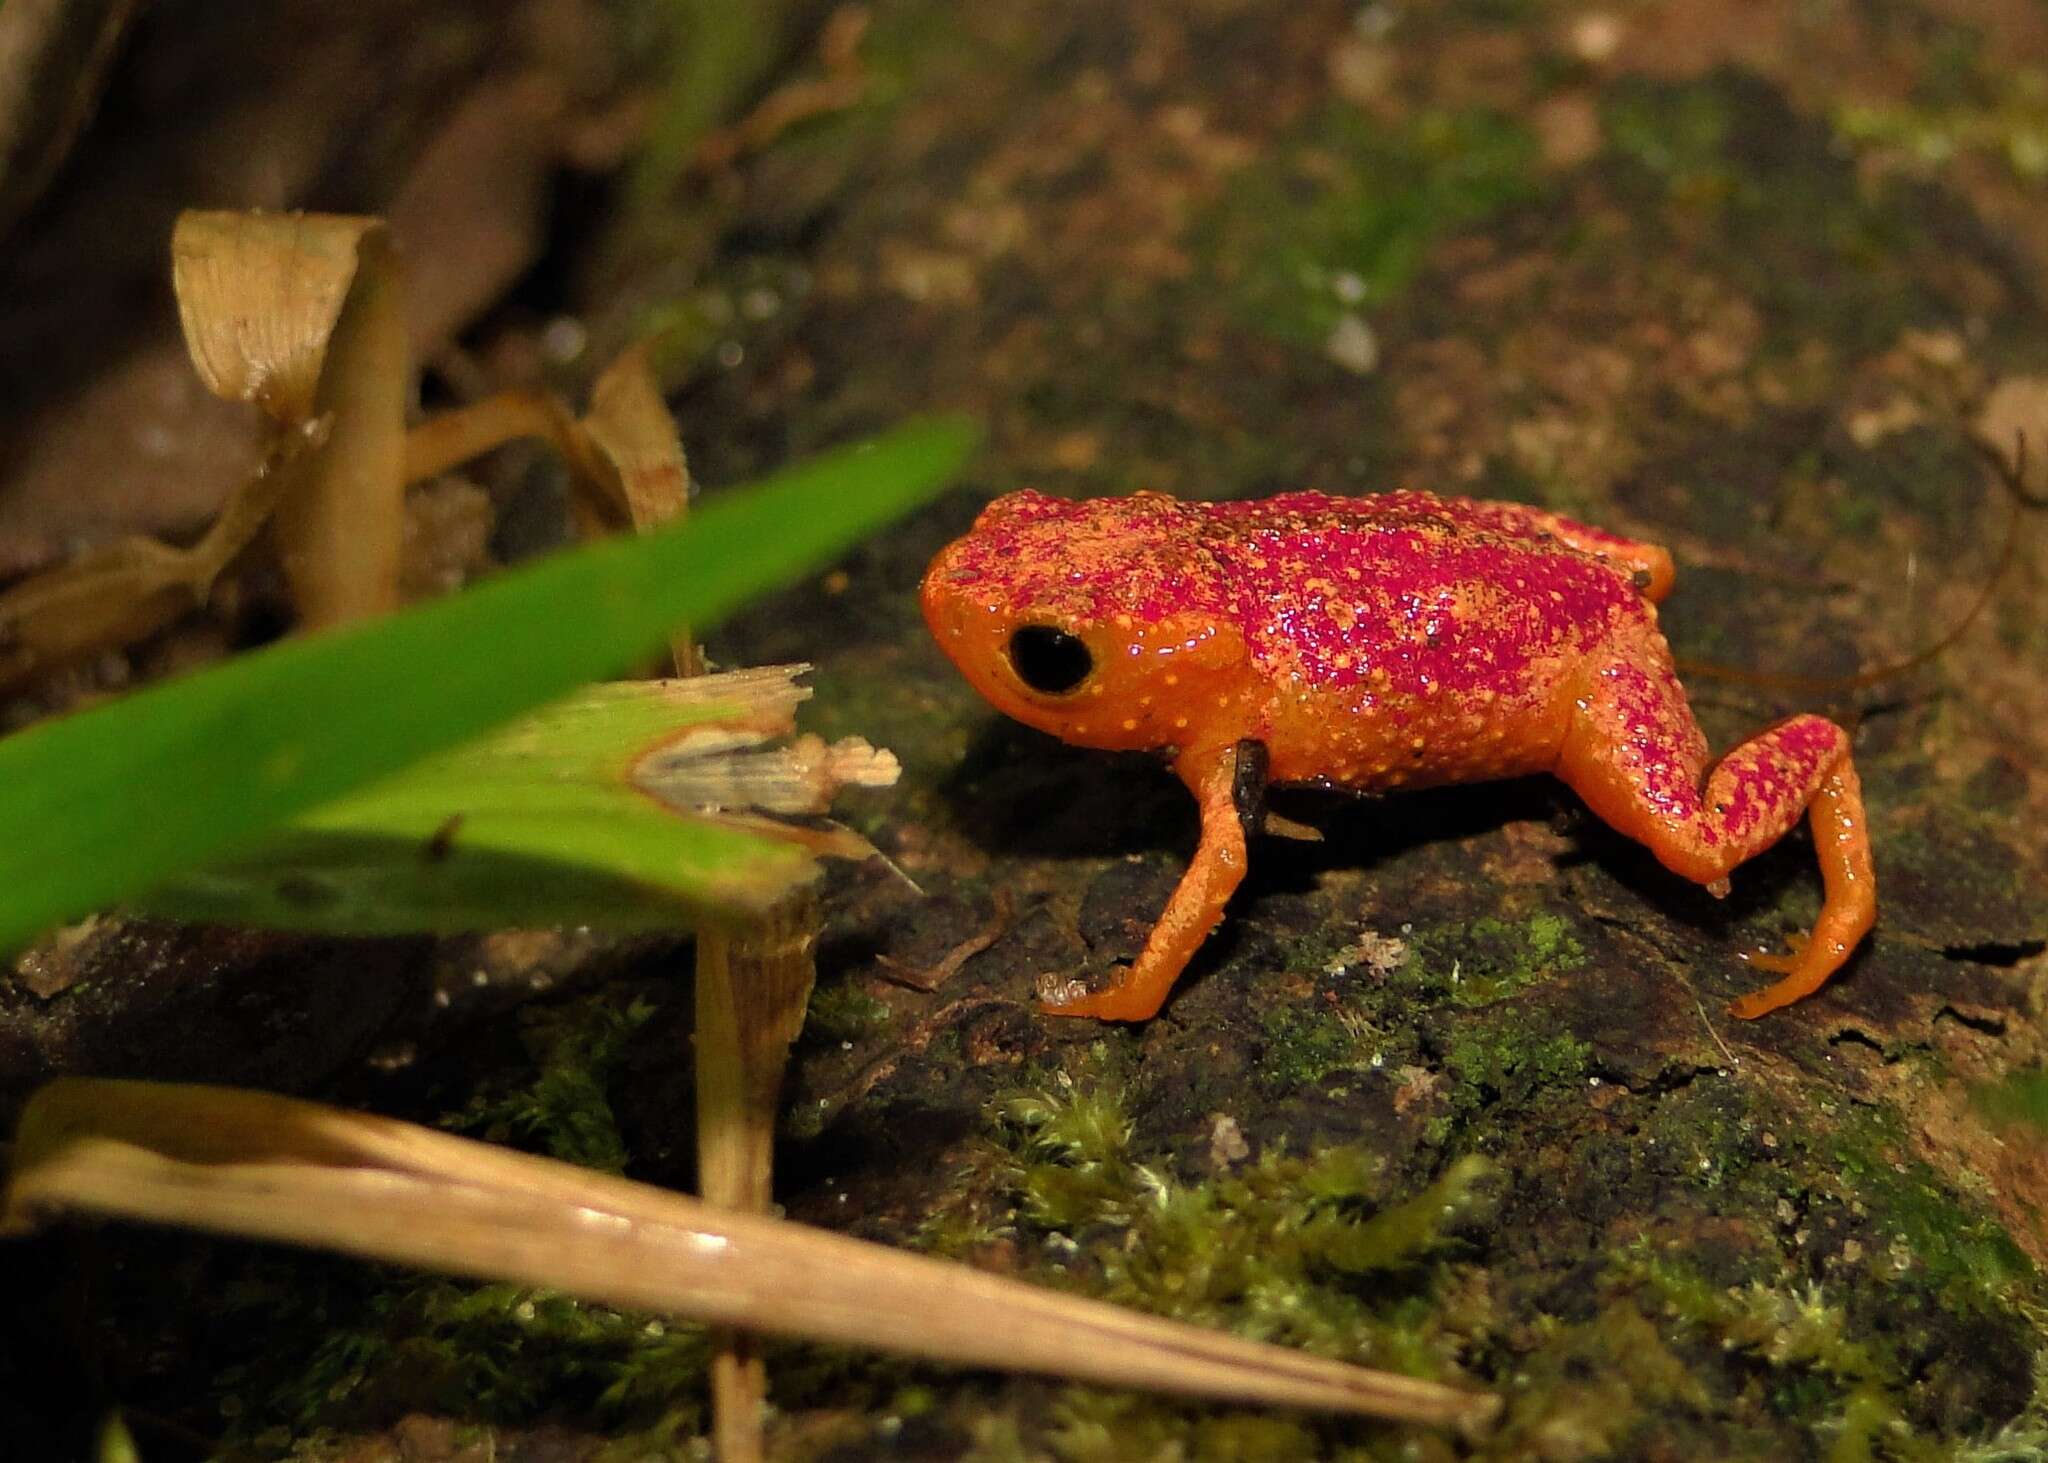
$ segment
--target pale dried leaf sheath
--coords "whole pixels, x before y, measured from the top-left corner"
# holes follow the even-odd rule
[[[172,235],[173,281],[188,349],[196,369],[210,390],[222,398],[255,404],[281,426],[296,426],[313,416],[315,395],[332,337],[358,273],[364,240],[383,233],[383,223],[371,218],[295,213],[273,214],[193,210],[180,215]]]
[[[328,443],[308,457],[274,519],[281,556],[305,628],[317,629],[397,608],[402,539],[410,356],[401,279],[385,228],[378,220],[328,215],[189,212],[181,217],[173,236],[173,278],[189,352],[207,387],[225,398],[253,402],[281,427],[294,430],[319,417],[329,423]]]
[[[843,786],[893,786],[901,771],[894,755],[855,736],[832,744],[807,733],[780,747],[766,745],[793,730],[795,708],[813,694],[795,679],[809,668],[806,664],[736,670],[708,678],[680,678],[651,683],[671,698],[714,700],[729,709],[714,723],[695,725],[657,742],[630,770],[633,784],[669,808],[698,815],[725,814],[720,820],[789,832],[788,826],[751,816],[751,810],[787,815],[822,814]],[[862,858],[874,851],[865,841],[849,834],[850,842],[827,838],[818,852]]]
[[[881,787],[894,785],[901,771],[894,756],[856,737],[829,744],[809,733],[783,746],[761,746],[762,738],[743,730],[716,725],[688,730],[643,759],[634,769],[633,782],[667,805],[683,811],[748,808],[785,815],[823,814],[844,785]]]
[[[618,486],[633,528],[644,533],[679,515],[686,505],[689,481],[683,449],[674,422],[654,380],[645,344],[625,350],[600,376],[592,388],[591,405],[582,422],[585,430],[618,475]]]
[[[687,507],[689,479],[682,443],[654,376],[645,344],[625,350],[602,374],[593,386],[590,408],[580,424],[598,454],[612,471],[611,485],[619,500],[607,506],[615,512],[622,506],[634,531],[645,533],[681,515]],[[671,638],[673,665],[678,676],[700,675],[705,669],[703,657],[687,627],[678,627]]]
[[[43,1088],[23,1114],[0,1226],[19,1231],[72,1212],[172,1223],[214,1232],[312,1246],[450,1273],[555,1288],[591,1301],[774,1334],[871,1347],[958,1364],[1228,1400],[1328,1409],[1417,1422],[1480,1424],[1498,1412],[1498,1399],[1254,1343],[762,1216],[719,1210],[686,1196],[385,1119],[262,1094],[198,1086],[72,1079]]]

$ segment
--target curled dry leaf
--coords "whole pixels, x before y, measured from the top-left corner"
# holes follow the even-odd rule
[[[397,608],[403,545],[406,426],[411,366],[401,276],[380,220],[332,215],[193,212],[181,216],[173,237],[173,281],[189,351],[200,375],[216,395],[257,405],[280,430],[292,431],[319,417],[330,422],[329,441],[306,459],[273,510],[280,555],[304,626],[316,629]]]
[[[192,211],[180,216],[172,237],[173,281],[188,352],[203,381],[218,397],[255,404],[280,426],[291,426],[310,418],[331,339],[363,263],[363,249],[375,240],[371,271],[387,267],[383,224],[370,218],[327,215]]]
[[[690,481],[681,441],[655,380],[646,345],[629,348],[600,375],[592,390],[590,408],[581,425],[598,453],[611,469],[611,480],[599,483],[602,490],[615,495],[615,506],[624,513],[624,525],[643,533],[679,515],[686,506]]]
[[[600,376],[593,389],[590,409],[581,426],[608,471],[598,484],[614,494],[634,532],[647,532],[683,514],[688,503],[689,477],[681,441],[657,385],[647,346],[629,348]],[[705,670],[703,654],[685,625],[671,636],[671,660],[678,676],[699,675]]]
[[[360,1113],[228,1088],[71,1079],[42,1089],[22,1116],[0,1226],[20,1233],[70,1214],[153,1221],[558,1290],[589,1301],[771,1334],[862,1346],[950,1363],[1231,1401],[1323,1409],[1438,1425],[1484,1426],[1500,1409],[1496,1397],[1348,1365],[1036,1287],[762,1215],[729,1212],[662,1189]]]

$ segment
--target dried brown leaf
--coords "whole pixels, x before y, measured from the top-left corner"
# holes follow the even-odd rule
[[[304,463],[292,493],[275,506],[279,552],[305,627],[316,629],[397,608],[403,547],[406,443],[405,412],[410,390],[410,353],[400,276],[383,223],[374,219],[328,215],[191,211],[181,217],[173,237],[173,278],[188,347],[200,376],[218,396],[255,403],[280,428],[297,429],[318,416],[331,424],[331,440]]]
[[[173,280],[186,342],[193,364],[210,390],[226,399],[254,403],[281,426],[295,426],[310,418],[330,343],[362,264],[364,243],[385,231],[377,219],[331,215],[191,210],[180,216],[172,237]]]
[[[745,1330],[870,1347],[950,1363],[1242,1402],[1326,1409],[1422,1423],[1481,1425],[1499,1410],[1497,1398],[1352,1366],[1056,1292],[761,1215],[730,1212],[660,1189],[374,1116],[234,1089],[97,1080],[65,1080],[39,1091],[22,1116],[0,1227],[23,1232],[71,1213],[154,1221],[557,1290],[606,1305],[682,1316]]]

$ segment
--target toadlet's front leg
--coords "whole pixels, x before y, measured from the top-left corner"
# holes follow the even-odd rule
[[[1264,815],[1266,746],[1248,738],[1225,748],[1193,749],[1176,757],[1173,768],[1197,798],[1201,819],[1200,841],[1188,868],[1152,930],[1138,958],[1111,986],[1092,992],[1044,991],[1041,1008],[1046,1014],[1141,1022],[1157,1013],[1179,975],[1217,924],[1246,871],[1246,830],[1256,830]]]

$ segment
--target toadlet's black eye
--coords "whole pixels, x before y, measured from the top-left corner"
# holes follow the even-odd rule
[[[1018,676],[1028,687],[1043,694],[1058,695],[1073,691],[1087,679],[1094,667],[1092,654],[1080,638],[1051,626],[1027,625],[1016,630],[1010,638],[1008,652],[1011,663]]]

